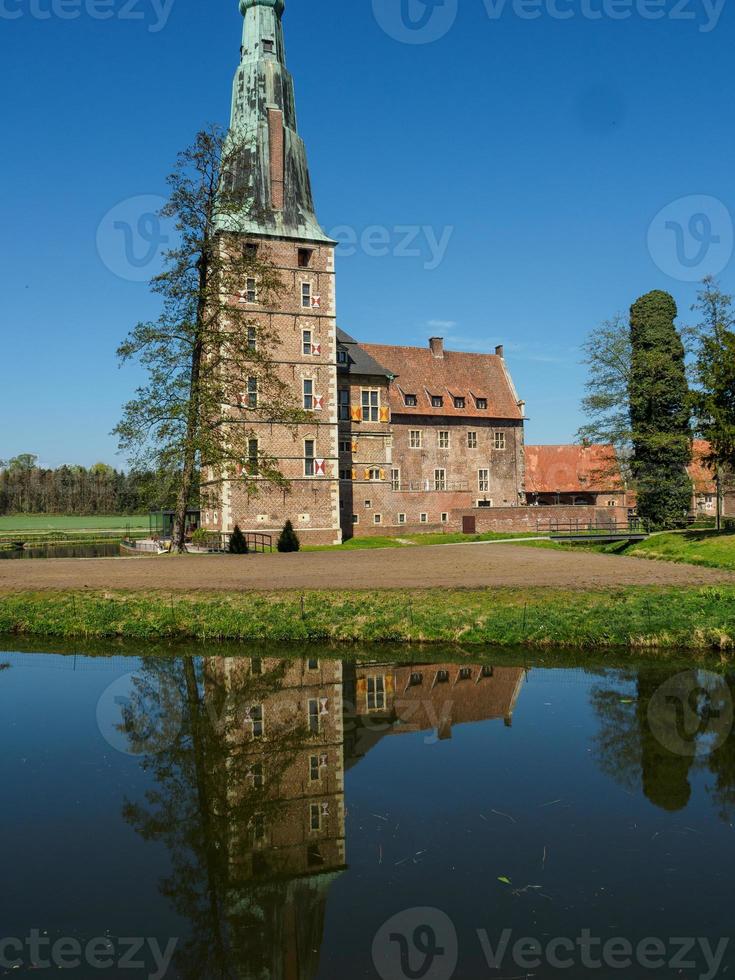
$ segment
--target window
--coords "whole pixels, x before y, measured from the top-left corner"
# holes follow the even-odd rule
[[[339,453],[352,454],[352,444],[351,440],[339,440]]]
[[[337,351],[337,360],[338,364],[343,365],[348,364],[348,358],[347,351],[340,347]]]
[[[274,41],[271,39],[263,39],[263,49],[264,53],[268,53],[270,54],[274,53]]]
[[[246,282],[245,297],[247,303],[257,303],[257,284],[255,278],[247,278]]]
[[[303,382],[303,408],[306,410],[312,410],[314,403],[314,382],[310,379],[305,379]]]
[[[449,671],[442,669],[437,671],[436,678],[436,683],[448,683],[449,679]]]
[[[366,500],[365,499],[364,504],[365,509],[371,509],[372,505],[372,501],[370,500]]]
[[[405,394],[404,399],[405,405],[408,407],[417,407],[417,396],[414,394]]]
[[[446,490],[446,469],[435,469],[434,474],[434,489],[437,491],[442,491]]]
[[[467,434],[467,442],[468,448],[473,449],[477,448],[477,431],[469,431]]]
[[[497,450],[506,450],[506,434],[503,432],[496,432],[494,435],[494,448]]]
[[[426,513],[421,513],[420,516],[420,522],[423,523],[428,523],[428,514]]]
[[[478,410],[487,410],[488,403],[486,398],[476,398],[476,405]]]
[[[369,676],[367,679],[367,706],[368,710],[379,710],[385,708],[385,680],[384,676]]]
[[[400,491],[400,470],[395,468],[391,469],[391,487],[393,491]]]
[[[442,513],[441,516],[441,523],[448,523],[448,514],[446,513]]]
[[[368,472],[368,476],[370,481],[381,481],[381,470],[378,468],[370,468]]]
[[[349,388],[338,388],[338,417],[339,421],[350,421],[351,417],[350,404],[351,401]]]
[[[340,469],[339,476],[340,480],[345,481],[352,481],[352,469]]]
[[[311,439],[304,440],[304,475],[307,477],[311,477],[315,476],[315,440]]]
[[[251,658],[251,675],[262,675],[262,658]]]
[[[298,266],[301,268],[305,268],[309,267],[311,261],[312,253],[311,249],[299,248],[298,251]]]
[[[355,525],[359,524],[359,516],[353,513],[352,517],[352,521],[353,525]]]
[[[312,302],[311,284],[307,282],[303,282],[301,285],[301,304],[302,308],[311,308]]]
[[[250,719],[252,726],[252,732],[253,738],[262,738],[264,733],[264,710],[262,704],[258,704],[251,707],[250,714]]]
[[[379,399],[379,390],[362,390],[362,421],[379,422],[379,410],[380,406]]]
[[[459,673],[459,679],[464,681],[465,680],[470,680],[472,676],[472,668],[468,667],[461,667]]]
[[[312,341],[312,330],[304,330],[302,333],[302,344],[303,354],[307,356],[311,355],[313,350]]]
[[[423,674],[419,672],[413,672],[410,676],[409,686],[420,686],[423,681]]]
[[[250,774],[254,788],[259,789],[263,788],[264,784],[264,769],[262,763],[255,763],[250,768]]]
[[[310,827],[311,831],[319,831],[321,828],[321,814],[322,812],[320,803],[312,803],[310,806]]]
[[[252,438],[248,440],[248,468],[250,475],[257,475],[259,470],[259,444],[257,438]]]
[[[485,665],[481,669],[481,677],[486,678],[492,678],[494,674],[494,667]]]
[[[319,660],[316,658],[309,658],[307,662],[307,669],[310,671],[315,671],[319,669]]]
[[[479,469],[478,472],[478,488],[480,492],[489,492],[489,469]]]
[[[248,408],[253,409],[257,408],[258,400],[258,383],[257,378],[252,377],[248,378],[247,399]]]
[[[311,782],[319,781],[320,777],[320,768],[319,757],[315,755],[310,756],[309,773],[309,777]]]
[[[450,436],[449,431],[439,431],[438,436],[438,448],[446,450],[450,448]]]
[[[255,261],[258,253],[258,247],[257,243],[252,242],[248,242],[244,244],[243,253],[245,258],[251,261]]]
[[[253,325],[248,328],[248,338],[247,345],[249,350],[253,351],[257,350],[257,330]]]
[[[310,699],[308,702],[308,725],[310,733],[315,734],[319,733],[320,726],[319,703],[317,699]]]
[[[253,841],[262,841],[265,837],[265,821],[264,814],[260,813],[256,813],[253,817],[252,824]]]
[[[432,407],[439,408],[443,407],[443,396],[431,396],[431,403]]]
[[[454,405],[455,409],[464,409],[466,406],[466,401],[464,397],[454,397]]]
[[[382,515],[380,514],[374,514],[373,520],[375,525],[380,525],[382,522]]]
[[[409,448],[416,449],[422,449],[422,430],[409,430]]]
[[[406,515],[405,513],[402,513],[398,514],[398,524],[403,526],[406,522]]]
[[[477,508],[491,508],[493,505],[493,500],[485,498],[477,501]]]

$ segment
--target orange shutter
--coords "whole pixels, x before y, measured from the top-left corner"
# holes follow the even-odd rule
[[[353,454],[357,454],[358,452],[358,443],[356,440],[352,440],[351,450]]]
[[[381,406],[380,411],[380,423],[388,423],[390,420],[390,412],[388,406]]]
[[[370,470],[371,469],[367,468],[364,471],[364,477],[365,481],[370,479]]]
[[[385,480],[385,470],[381,468],[380,473],[380,478],[381,480]]]
[[[352,481],[357,480],[357,471],[354,467],[352,470]]]
[[[353,406],[351,409],[351,421],[358,422],[362,420],[362,412],[360,406]]]

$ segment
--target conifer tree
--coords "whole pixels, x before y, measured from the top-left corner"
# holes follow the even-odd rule
[[[229,546],[229,554],[247,554],[249,550],[246,539],[238,524],[236,524],[230,537]]]
[[[674,323],[678,311],[674,299],[665,291],[653,291],[637,300],[631,309],[630,325],[632,354],[629,394],[633,451],[633,472],[637,487],[639,515],[654,529],[681,525],[690,509],[692,488],[686,468],[691,460],[690,401],[686,377],[684,345]]]
[[[292,552],[298,552],[300,549],[300,543],[291,521],[287,520],[284,526],[278,541],[277,546],[278,551],[283,553]]]
[[[722,292],[713,278],[705,278],[694,309],[700,313],[700,323],[695,327],[696,343],[695,381],[697,389],[692,395],[697,432],[710,443],[711,453],[708,461],[715,471],[725,468],[731,472],[735,471],[735,317],[732,297]]]

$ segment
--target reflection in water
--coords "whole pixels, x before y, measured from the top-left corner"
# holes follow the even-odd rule
[[[509,726],[525,673],[522,668],[495,668],[486,665],[350,663],[312,658],[296,660],[213,658],[145,662],[137,679],[122,723],[133,742],[160,712],[162,701],[187,705],[182,717],[157,740],[167,747],[141,762],[154,775],[156,787],[147,793],[147,806],[126,804],[125,817],[145,839],[163,840],[171,851],[173,873],[160,885],[179,913],[192,923],[191,938],[177,953],[177,967],[185,977],[248,977],[311,980],[318,971],[327,896],[332,883],[346,867],[344,776],[384,735],[434,731],[438,740],[451,738],[453,725],[499,718]]]

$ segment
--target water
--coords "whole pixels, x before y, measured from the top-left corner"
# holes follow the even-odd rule
[[[735,676],[663,666],[552,668],[540,663],[504,667],[493,653],[418,655],[411,665],[383,648],[342,661],[326,650],[306,649],[304,658],[286,660],[270,649],[257,658],[225,656],[217,647],[187,655],[127,656],[128,647],[109,646],[104,657],[11,652],[0,656],[0,712],[2,724],[0,839],[4,885],[0,897],[0,975],[24,976],[31,965],[66,955],[71,975],[291,980],[540,978],[733,976],[735,955],[729,945],[734,891],[735,742],[731,733]]]
[[[96,544],[44,545],[16,550],[6,549],[0,549],[0,559],[66,558],[120,557],[120,547],[119,542],[105,542]]]

